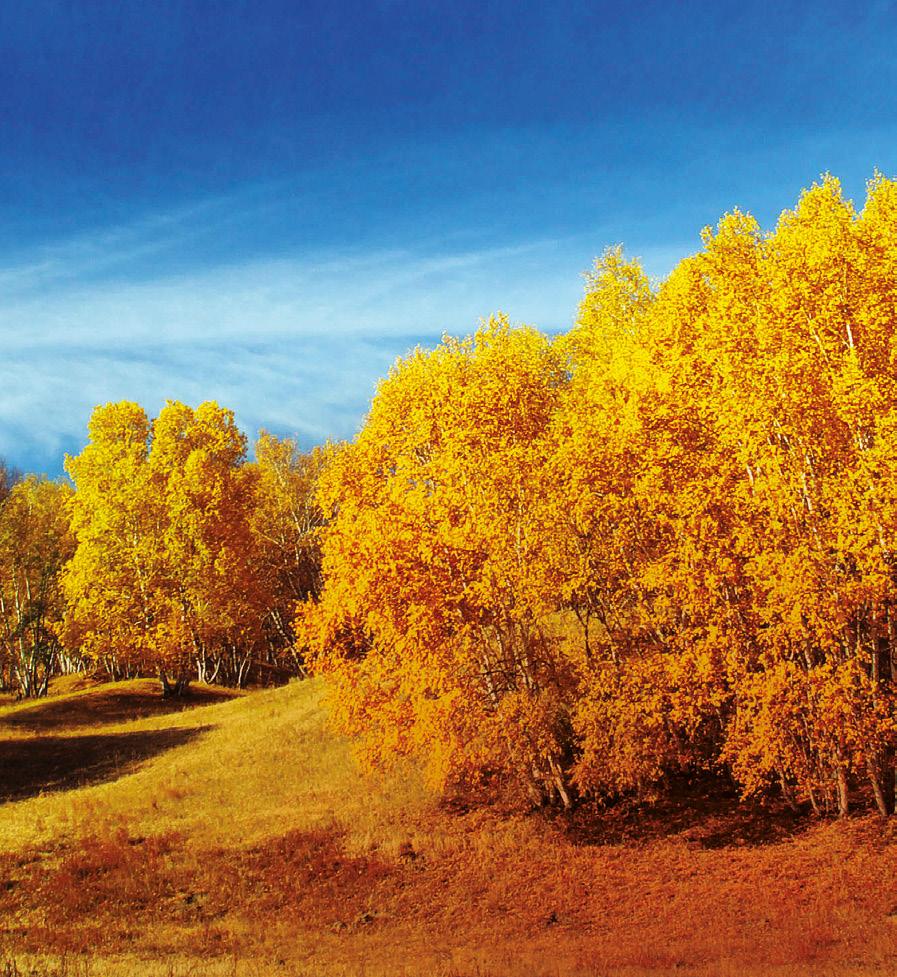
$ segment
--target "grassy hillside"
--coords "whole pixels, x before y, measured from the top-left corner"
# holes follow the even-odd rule
[[[436,975],[699,974],[704,975],[891,974],[897,954],[897,828],[871,817],[835,824],[773,818],[724,798],[711,802],[684,799],[654,811],[614,811],[574,824],[435,803],[408,768],[372,783],[356,772],[347,743],[329,732],[316,681],[244,696],[203,689],[185,703],[162,701],[151,681],[74,689],[39,703],[0,708],[0,901],[1,948],[8,974],[161,975]]]

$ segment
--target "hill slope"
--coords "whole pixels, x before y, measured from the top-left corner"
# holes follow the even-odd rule
[[[42,702],[1,708],[0,923],[8,967],[71,975],[76,960],[92,975],[356,974],[381,975],[464,974],[886,974],[897,954],[897,830],[872,817],[839,824],[777,822],[734,803],[677,806],[628,817],[612,811],[575,833],[566,824],[493,811],[449,809],[428,796],[412,769],[403,769],[373,783],[356,772],[347,743],[328,730],[317,681],[239,697],[204,689],[183,710],[159,699],[153,682],[142,681],[83,689]]]

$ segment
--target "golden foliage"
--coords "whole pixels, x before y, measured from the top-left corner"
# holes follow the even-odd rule
[[[329,575],[322,600],[299,618],[300,638],[315,649],[315,665],[333,676],[334,699],[346,726],[363,739],[367,758],[378,762],[394,752],[422,755],[434,783],[515,768],[531,788],[567,796],[560,765],[566,745],[565,720],[555,688],[569,681],[566,667],[543,627],[549,607],[538,579],[546,542],[537,513],[550,421],[567,378],[563,357],[551,342],[531,329],[512,329],[504,317],[488,321],[467,341],[446,340],[432,354],[418,350],[396,365],[381,385],[364,429],[354,444],[331,450],[320,486],[320,504],[331,520],[324,535],[323,556]]]
[[[408,751],[425,757],[435,782],[509,776],[535,796],[569,803],[572,790],[599,795],[648,790],[675,770],[728,769],[749,794],[777,785],[790,800],[808,799],[817,809],[846,811],[850,785],[866,778],[881,810],[893,808],[895,732],[892,659],[895,646],[897,462],[897,184],[876,175],[862,213],[856,213],[831,176],[812,187],[769,235],[738,210],[702,233],[703,248],[653,289],[638,264],[612,248],[595,265],[573,330],[554,341],[494,318],[468,340],[451,340],[399,362],[381,385],[364,428],[354,443],[330,450],[318,492],[329,522],[322,543],[326,587],[319,603],[300,612],[299,630],[319,669],[333,676],[336,711],[373,762]]]
[[[264,594],[255,538],[250,526],[257,472],[244,464],[245,439],[235,426],[232,413],[210,402],[193,409],[170,401],[151,426],[142,409],[126,402],[97,408],[90,422],[90,443],[66,465],[77,487],[72,501],[72,527],[78,547],[65,572],[67,641],[88,657],[157,668],[166,683],[169,673],[181,682],[194,662],[202,666],[208,655],[232,652],[246,655],[261,641]]]

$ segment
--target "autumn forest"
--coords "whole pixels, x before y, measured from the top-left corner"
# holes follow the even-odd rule
[[[738,210],[702,233],[703,248],[656,283],[616,246],[595,262],[571,330],[554,336],[495,314],[468,337],[409,352],[381,381],[358,437],[303,453],[293,440],[261,433],[251,452],[230,411],[208,401],[194,408],[170,401],[153,420],[134,402],[97,407],[82,452],[66,459],[66,480],[7,474],[0,511],[0,640],[3,685],[22,698],[41,697],[57,674],[90,671],[113,680],[155,675],[165,696],[182,695],[191,682],[235,686],[283,684],[292,676],[322,675],[331,718],[354,740],[363,767],[380,770],[411,756],[437,791],[561,810],[628,797],[650,802],[683,777],[725,777],[744,796],[832,816],[863,808],[894,813],[897,736],[897,183],[876,175],[857,211],[830,176],[808,190],[770,233]]]

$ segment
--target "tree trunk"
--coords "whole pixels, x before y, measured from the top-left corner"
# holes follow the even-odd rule
[[[560,765],[553,756],[549,756],[549,764],[558,798],[563,806],[564,810],[570,810],[572,803],[569,791],[565,782],[564,774]]]
[[[894,813],[897,796],[897,775],[895,775],[895,763],[894,750],[889,747],[878,752],[870,764],[870,771],[876,804],[880,813],[885,817]],[[890,615],[889,613],[885,634],[876,635],[873,659],[873,680],[878,687],[887,688],[891,684],[893,677],[891,656]]]
[[[248,678],[251,662],[251,658],[248,654],[242,658],[237,669],[236,682],[236,688],[243,689]]]
[[[843,766],[839,763],[836,770],[836,779],[838,810],[838,816],[842,818],[847,817],[849,810],[849,802],[847,776],[846,771]]]
[[[180,697],[186,693],[189,688],[190,682],[189,676],[182,672],[172,681],[168,676],[164,669],[160,669],[159,676],[163,690],[163,698]]]
[[[883,817],[887,817],[891,812],[890,801],[893,797],[886,791],[880,771],[872,760],[870,760],[868,766],[869,777],[877,810]]]
[[[811,786],[808,790],[808,795],[813,813],[817,816],[821,816],[822,812],[819,802],[816,796],[816,793]]]
[[[777,774],[783,798],[790,810],[797,813],[800,809],[796,799],[793,787],[789,784],[783,771],[778,768]]]

